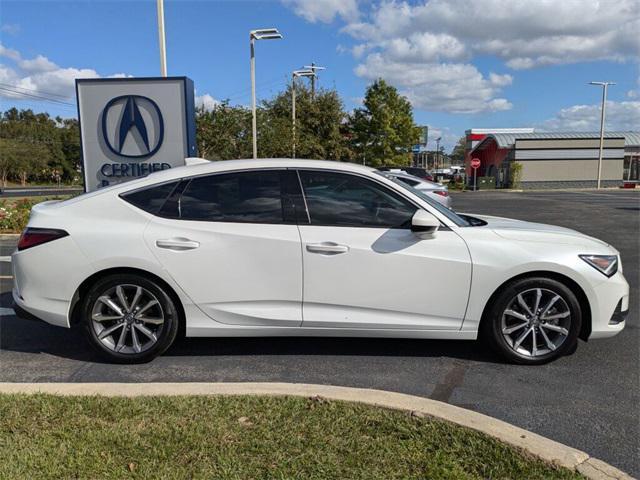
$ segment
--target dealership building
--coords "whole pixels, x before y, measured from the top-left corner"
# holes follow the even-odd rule
[[[480,166],[476,172],[478,177],[494,177],[496,188],[509,188],[510,168],[516,162],[522,165],[520,188],[584,188],[595,187],[597,182],[600,136],[599,132],[537,132],[532,129],[472,129],[466,131],[467,149],[465,157],[467,175],[471,178],[473,174],[470,164],[472,158],[480,159]],[[640,167],[640,132],[606,132],[604,140],[601,179],[602,186],[619,186],[624,181],[638,181],[638,171]]]

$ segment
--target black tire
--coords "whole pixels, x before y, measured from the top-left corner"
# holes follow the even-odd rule
[[[525,365],[538,365],[550,362],[561,356],[571,354],[576,351],[578,336],[581,328],[582,316],[580,305],[574,293],[564,284],[554,279],[543,277],[532,277],[516,280],[503,287],[494,298],[486,311],[481,324],[480,333],[484,340],[499,354],[510,362]],[[505,312],[516,300],[518,295],[532,295],[540,288],[546,295],[548,291],[560,297],[564,303],[558,302],[570,312],[569,320],[570,324],[564,323],[564,329],[568,334],[556,334],[559,339],[564,337],[563,342],[552,350],[546,346],[545,339],[541,337],[541,330],[549,331],[538,323],[535,325],[531,324],[537,340],[549,352],[536,356],[524,354],[514,348],[515,342],[509,342],[503,333],[503,316]],[[528,327],[521,327],[523,335]],[[526,339],[533,344],[533,338]],[[524,319],[515,321],[516,323],[522,321],[524,324]],[[531,316],[530,322],[535,321]]]
[[[180,322],[178,310],[174,301],[165,288],[154,281],[144,276],[135,274],[115,274],[99,279],[88,291],[82,303],[81,322],[85,336],[89,342],[99,353],[105,359],[113,363],[132,364],[148,362],[165,352],[172,344],[176,338]],[[136,352],[133,346],[124,348],[135,351],[115,351],[116,345],[106,345],[99,337],[97,329],[107,327],[102,327],[105,323],[95,323],[92,318],[98,301],[101,296],[119,286],[125,287],[125,291],[136,292],[137,287],[141,287],[142,291],[150,298],[158,301],[151,307],[163,317],[163,323],[159,325],[147,325],[143,320],[139,321],[131,318],[127,320],[115,320],[105,324],[112,327],[117,323],[123,323],[123,327],[128,329],[129,333],[125,334],[125,338],[133,342],[131,330],[136,329],[136,338],[146,339],[147,345],[143,351]],[[150,331],[155,328],[155,340],[140,333],[129,321],[140,325]],[[135,293],[129,293],[127,302],[133,304]],[[108,341],[115,340],[115,332]],[[113,315],[115,310],[110,310]]]

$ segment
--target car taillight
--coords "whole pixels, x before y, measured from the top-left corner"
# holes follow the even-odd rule
[[[446,197],[448,196],[448,192],[443,190],[434,190],[434,193],[444,197]]]
[[[37,228],[27,228],[22,233],[17,246],[18,250],[24,250],[39,245],[61,238],[68,236],[67,232],[59,229]]]

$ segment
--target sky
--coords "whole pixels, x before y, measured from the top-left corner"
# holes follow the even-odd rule
[[[398,1],[358,0],[311,0],[215,1],[165,0],[168,75],[185,75],[194,80],[198,103],[207,107],[227,98],[232,104],[250,105],[249,30],[276,26],[285,37],[281,40],[259,41],[256,46],[257,98],[268,98],[284,88],[294,70],[313,62],[327,68],[319,74],[319,86],[337,89],[349,111],[360,106],[368,83],[383,77],[412,102],[416,123],[430,126],[429,148],[435,148],[435,137],[440,136],[447,151],[468,128],[533,127],[540,130],[573,131],[598,131],[602,88],[588,85],[589,81],[616,81],[608,90],[607,129],[640,131],[640,0],[432,0]],[[72,1],[0,0],[0,111],[15,106],[67,117],[76,117],[74,78],[125,76],[158,76],[160,72],[155,0]]]

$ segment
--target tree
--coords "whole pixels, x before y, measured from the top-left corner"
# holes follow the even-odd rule
[[[396,88],[379,79],[367,88],[362,108],[356,109],[350,119],[351,141],[353,149],[357,156],[357,160],[372,166],[389,165],[408,165],[411,160],[411,147],[419,142],[420,128],[414,124],[411,104],[406,97],[400,95]]]
[[[228,100],[214,106],[213,110],[198,109],[196,116],[196,125],[199,156],[212,160],[222,160],[244,158],[250,158],[252,154],[251,121],[251,111],[245,107],[229,105]]]
[[[466,145],[466,137],[462,136],[457,143],[453,148],[450,156],[452,164],[463,164],[465,159]]]

